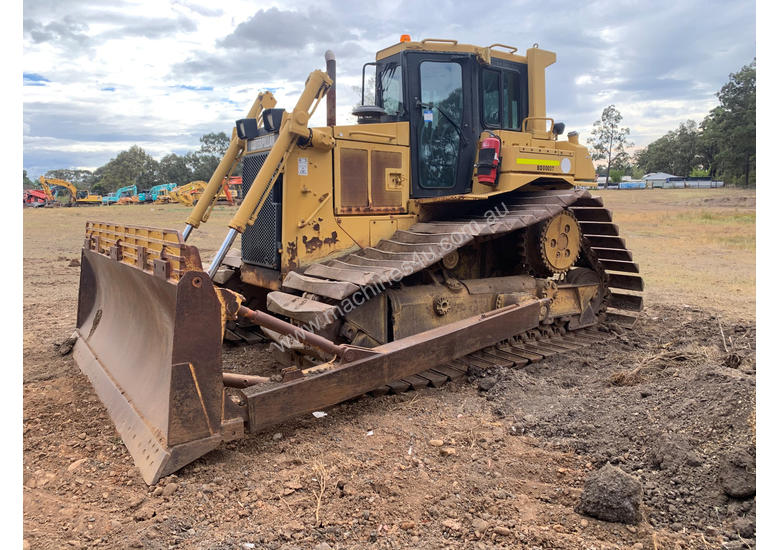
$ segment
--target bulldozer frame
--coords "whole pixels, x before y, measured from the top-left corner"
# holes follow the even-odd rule
[[[596,328],[605,318],[631,327],[642,307],[643,284],[637,265],[601,199],[578,187],[593,187],[594,168],[576,133],[559,142],[562,127],[545,114],[544,71],[556,55],[533,47],[522,57],[499,43],[486,48],[430,39],[399,44],[376,54],[381,68],[431,65],[448,59],[447,75],[462,74],[463,82],[476,87],[475,75],[493,74],[498,83],[528,81],[514,93],[527,104],[527,112],[498,103],[496,128],[487,125],[472,134],[466,121],[477,120],[465,109],[458,127],[445,97],[415,104],[407,94],[427,85],[407,72],[404,102],[416,111],[390,115],[390,105],[356,107],[360,125],[340,126],[335,124],[335,60],[326,54],[328,72],[312,71],[292,112],[279,110],[271,93],[259,94],[244,120],[237,121],[228,150],[194,206],[183,231],[88,221],[82,253],[75,359],[106,406],[145,481],[151,484],[225,442],[365,393],[383,393],[440,384],[463,375],[471,365],[517,366],[580,348],[605,338]],[[222,341],[239,325],[257,327],[288,364],[278,376],[268,377],[222,372]],[[188,238],[209,216],[225,180],[243,158],[244,199],[230,222],[227,236],[207,267]],[[268,230],[275,219],[277,234],[261,260],[251,255],[254,229]],[[458,143],[457,155],[420,161],[427,147]],[[308,123],[319,102],[328,97],[328,127],[311,129]],[[454,177],[448,189],[426,188],[421,181],[447,181],[446,170]],[[237,236],[242,235],[242,258],[229,255]],[[483,105],[464,90],[460,105]],[[262,164],[251,167],[248,158],[262,154]],[[501,116],[513,112],[514,119],[502,125]]]

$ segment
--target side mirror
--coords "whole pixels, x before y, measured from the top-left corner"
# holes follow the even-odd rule
[[[565,129],[565,123],[561,122],[556,122],[553,126],[552,130],[554,135],[557,136],[562,135]]]
[[[237,137],[242,140],[250,140],[257,137],[259,135],[256,118],[244,118],[236,121]]]

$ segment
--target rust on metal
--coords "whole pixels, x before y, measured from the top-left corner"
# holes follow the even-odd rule
[[[288,267],[289,270],[295,269],[298,265],[297,256],[297,242],[294,240],[287,243],[286,251],[286,255]]]
[[[202,263],[197,249],[184,243],[179,232],[175,230],[153,228],[146,226],[125,225],[104,222],[88,221],[86,225],[86,235],[83,248],[112,259],[174,281],[179,280],[187,270],[202,270]],[[169,265],[163,268],[161,262],[165,262]]]
[[[541,302],[537,301],[523,305],[512,305],[487,315],[483,314],[392,342],[372,349],[373,354],[351,362],[346,361],[333,369],[288,383],[271,387],[253,386],[243,390],[248,406],[250,431],[256,432],[279,423],[296,415],[320,409],[372,390],[378,386],[415,374],[433,365],[441,364],[473,352],[536,326]]]
[[[242,282],[258,287],[274,290],[279,290],[281,287],[281,272],[263,267],[244,263],[240,269],[240,277]]]
[[[77,321],[78,340],[74,348],[74,357],[81,370],[89,377],[147,483],[152,483],[215,447],[222,441],[222,426],[234,420],[222,417],[221,330],[220,303],[210,280],[205,273],[198,271],[178,271],[179,280],[161,278],[124,259],[114,260],[104,253],[86,249],[82,252],[82,268]]]
[[[241,373],[223,372],[222,375],[223,384],[227,387],[236,388],[246,388],[255,385],[268,383],[271,378],[262,376],[239,374]]]
[[[303,234],[302,241],[308,254],[310,254],[322,247],[323,241],[317,236],[309,237]]]
[[[324,351],[332,355],[343,357],[348,348],[344,345],[340,346],[327,339],[284,321],[272,315],[259,311],[250,309],[245,306],[240,306],[238,313],[239,316],[256,324],[282,334],[290,336],[306,344]]]

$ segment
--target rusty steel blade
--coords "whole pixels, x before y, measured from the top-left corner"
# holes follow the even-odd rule
[[[74,357],[81,370],[87,375],[110,416],[146,482],[151,484],[216,447],[224,438],[232,439],[241,424],[241,419],[223,420],[223,386],[221,368],[221,309],[214,287],[205,272],[194,269],[181,272],[176,279],[168,277],[170,270],[151,272],[108,256],[98,245],[93,249],[83,249],[77,324],[78,340],[74,347]]]

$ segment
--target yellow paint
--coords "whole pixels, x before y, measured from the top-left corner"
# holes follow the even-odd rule
[[[529,112],[522,129],[498,129],[491,132],[501,140],[503,162],[495,185],[479,183],[474,169],[471,190],[468,194],[420,199],[411,198],[412,163],[409,122],[345,125],[310,129],[324,138],[328,147],[300,146],[294,136],[309,136],[308,115],[321,97],[321,84],[328,81],[322,74],[313,73],[321,82],[309,82],[293,112],[284,116],[279,137],[261,171],[270,172],[272,166],[280,166],[284,174],[282,205],[281,266],[280,280],[289,270],[296,270],[370,246],[433,215],[434,204],[477,201],[525,187],[531,188],[543,177],[547,189],[566,189],[594,180],[595,172],[587,148],[573,139],[561,139],[552,134],[553,119],[547,117],[545,102],[545,68],[555,62],[555,54],[535,47],[527,49],[525,56],[515,55],[516,48],[497,44],[485,48],[461,44],[447,40],[427,40],[394,45],[378,53],[376,59],[382,59],[404,50],[469,53],[475,54],[481,64],[490,64],[493,57],[528,64],[529,90]],[[257,210],[268,194],[257,191],[246,196],[237,219]],[[372,166],[374,155],[396,153],[401,154],[399,167]],[[365,161],[353,157],[349,166],[342,167],[342,153],[346,150],[364,151]],[[342,195],[342,174],[349,177],[352,200]],[[399,193],[383,202],[378,201],[378,191]],[[569,170],[563,172],[562,161],[565,157]],[[478,142],[473,151],[475,162],[479,149]],[[299,160],[308,168],[299,172]],[[483,132],[480,141],[489,135]]]
[[[533,159],[521,158],[516,158],[516,164],[521,165],[531,165],[554,166],[560,166],[560,160]]]

